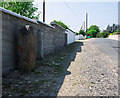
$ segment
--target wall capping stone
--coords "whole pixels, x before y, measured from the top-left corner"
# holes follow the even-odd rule
[[[36,21],[33,19],[31,19],[16,13],[9,10],[5,9],[2,7],[0,7],[0,11],[2,11],[3,12],[11,15],[17,17],[28,21],[31,22],[38,24],[41,23],[45,25],[54,29],[55,29],[55,27],[45,23],[46,22],[39,21],[41,20],[36,20]]]
[[[46,23],[39,20],[37,20],[38,23],[42,23],[43,24],[54,29],[55,29],[55,27],[47,24]]]
[[[37,22],[24,16],[21,16],[21,15],[11,11],[3,8],[4,7],[0,7],[0,11],[1,11],[5,13],[9,14],[16,17],[26,20],[30,22],[38,24]]]
[[[74,33],[76,33],[70,29],[66,29],[67,32],[68,30]]]

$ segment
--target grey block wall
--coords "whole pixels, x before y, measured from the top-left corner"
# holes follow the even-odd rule
[[[18,34],[19,30],[21,27],[27,25],[25,24],[29,24],[35,27],[36,26],[38,25],[36,24],[34,24],[27,21],[14,16],[10,15],[6,13],[2,12],[2,72],[5,73],[9,70],[14,68],[18,67],[19,56],[18,49]]]
[[[19,59],[18,46],[18,35],[20,28],[24,26],[29,24],[30,25],[34,28],[34,30],[36,37],[36,60],[38,60],[49,54],[54,52],[58,52],[60,50],[64,47],[66,42],[65,37],[65,30],[63,29],[59,26],[54,24],[53,26],[50,26],[44,23],[37,21],[31,22],[33,21],[29,21],[29,19],[25,18],[18,17],[15,15],[13,15],[8,12],[7,12],[0,10],[0,14],[2,14],[2,25],[0,29],[0,32],[2,32],[2,34],[0,34],[0,38],[2,38],[2,47],[0,47],[0,48],[2,51],[2,70],[3,74],[8,72],[11,69],[17,68],[18,66]]]

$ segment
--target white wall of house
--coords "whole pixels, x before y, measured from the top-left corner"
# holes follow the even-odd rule
[[[81,33],[80,35],[76,35],[75,38],[75,40],[79,40],[83,39],[83,35]]]
[[[109,35],[108,39],[119,40],[120,42],[120,35]]]
[[[75,40],[79,40],[79,35],[76,35],[75,38]]]
[[[67,28],[65,32],[67,35],[67,44],[73,43],[75,40],[75,33],[71,31],[68,29]]]

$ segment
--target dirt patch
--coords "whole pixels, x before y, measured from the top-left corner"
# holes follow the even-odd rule
[[[19,70],[11,71],[9,75],[3,77],[2,86],[2,91],[3,89],[2,95],[5,96],[56,96],[58,93],[59,89],[60,89],[66,75],[67,75],[71,74],[67,69],[72,61],[74,61],[76,54],[76,52],[80,52],[81,50],[81,46],[84,44],[81,42],[75,42],[65,47],[61,52],[53,54],[50,55],[45,57],[43,60],[39,60],[36,68],[31,71],[33,72],[28,73],[24,73],[17,71]]]

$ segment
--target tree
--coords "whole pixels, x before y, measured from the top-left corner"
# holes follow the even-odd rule
[[[100,30],[98,26],[97,25],[93,25],[91,26],[90,26],[88,30],[96,30],[96,32],[100,32]]]
[[[92,29],[90,30],[86,33],[90,34],[91,37],[96,37],[97,33],[97,31]]]
[[[116,31],[116,30],[120,30],[120,26],[113,23],[113,25],[111,26],[108,25],[106,29],[106,31],[110,34]]]
[[[37,12],[38,8],[36,7],[34,7],[33,2],[29,1],[31,2],[1,2],[0,6],[4,8],[12,11],[17,13],[18,14],[25,16],[32,19],[34,18],[38,19],[40,14],[40,12]],[[35,15],[35,12],[39,14]]]
[[[120,32],[120,24],[119,25],[118,23],[117,28]]]
[[[112,28],[113,31],[111,32],[115,32],[117,30],[117,26],[113,23]]]
[[[58,21],[54,20],[54,22],[61,26],[65,29],[68,29],[68,26],[61,21]]]
[[[112,27],[111,29],[110,25],[108,25],[106,30],[109,34],[112,33]]]
[[[80,35],[81,33],[84,37],[86,35],[85,31],[81,29],[79,32]]]
[[[96,37],[97,33],[101,31],[100,30],[98,26],[94,25],[92,25],[92,27],[91,25],[87,31],[88,35],[89,33],[91,37]]]

